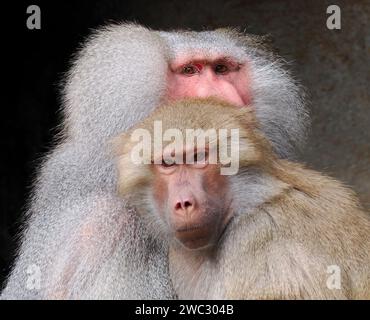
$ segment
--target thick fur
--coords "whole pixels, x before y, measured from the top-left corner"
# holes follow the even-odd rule
[[[240,129],[240,171],[234,176],[230,176],[229,180],[234,216],[216,247],[192,252],[171,239],[164,225],[153,227],[152,223],[159,220],[152,198],[153,175],[147,169],[150,165],[134,164],[129,157],[133,144],[129,139],[129,132],[120,137],[117,146],[121,152],[119,157],[120,191],[126,197],[131,197],[131,203],[136,206],[139,214],[146,217],[155,233],[163,236],[162,241],[170,242],[170,264],[171,278],[179,298],[188,299],[370,299],[370,216],[361,207],[354,193],[337,181],[317,172],[307,169],[302,165],[278,158],[258,127],[252,108],[239,109],[212,99],[202,100],[186,100],[159,108],[148,118],[134,128],[144,128],[152,132],[153,120],[162,120],[163,129],[176,128],[185,133],[185,129]],[[328,267],[334,265],[340,268],[341,289],[328,288],[327,283],[329,276]]]
[[[270,141],[276,153],[283,158],[290,158],[295,157],[295,153],[304,145],[309,124],[309,119],[305,104],[305,93],[301,86],[294,80],[286,69],[284,60],[270,52],[263,42],[263,38],[251,35],[245,35],[230,29],[219,29],[215,31],[193,32],[159,33],[166,39],[170,46],[170,58],[192,52],[200,52],[206,54],[210,52],[222,53],[233,58],[237,61],[248,66],[251,78],[252,95],[253,99],[252,103],[255,108],[258,121],[264,133]]]
[[[283,156],[292,156],[292,152],[301,142],[305,134],[307,118],[299,88],[283,68],[280,60],[265,52],[262,46],[254,38],[228,30],[205,32],[156,32],[130,23],[106,27],[94,33],[87,41],[77,55],[65,80],[62,111],[65,117],[62,130],[54,149],[43,161],[32,194],[17,258],[1,297],[5,299],[44,299],[48,298],[73,299],[170,298],[174,296],[168,274],[167,247],[151,236],[140,219],[128,207],[127,203],[116,196],[117,172],[109,151],[109,141],[112,136],[124,131],[142,119],[160,104],[166,93],[166,79],[168,63],[174,56],[193,50],[224,52],[246,63],[250,63],[255,106],[258,118],[266,134],[271,140],[277,152]],[[41,288],[31,289],[27,285],[29,279],[28,268],[36,266],[41,272]]]
[[[33,299],[60,298],[70,299],[169,298],[173,296],[168,276],[167,259],[167,250],[160,244],[153,242],[138,218],[127,209],[124,201],[116,196],[116,169],[111,158],[107,142],[110,136],[125,130],[143,117],[158,104],[165,88],[167,65],[165,44],[157,34],[139,26],[124,25],[104,28],[92,36],[77,56],[66,81],[64,105],[65,120],[63,136],[53,152],[47,156],[41,168],[34,190],[28,215],[29,217],[15,265],[1,298]],[[37,290],[27,290],[27,268],[34,265],[41,269],[41,288]],[[88,233],[83,229],[92,229]]]
[[[267,173],[261,168],[243,169],[232,181],[233,194],[239,195],[234,200],[235,216],[220,241],[220,246],[213,251],[205,253],[186,252],[177,246],[170,253],[170,264],[171,276],[179,298],[194,299],[370,299],[370,216],[362,210],[354,193],[337,181],[297,164],[283,160],[276,160],[272,173]],[[333,265],[338,266],[340,270],[341,289],[327,288],[327,282],[329,278],[328,267]]]

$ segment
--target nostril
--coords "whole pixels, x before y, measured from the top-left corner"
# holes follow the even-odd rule
[[[177,202],[175,205],[175,210],[180,210],[182,207],[181,202]]]
[[[192,206],[192,203],[189,201],[185,201],[184,204],[184,208],[187,208]]]

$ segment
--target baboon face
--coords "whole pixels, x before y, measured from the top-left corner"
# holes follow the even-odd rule
[[[152,115],[117,139],[120,178],[119,185],[120,193],[128,198],[142,216],[150,220],[150,224],[159,223],[158,233],[163,233],[175,239],[188,249],[199,249],[211,246],[217,242],[232,216],[231,204],[233,197],[230,176],[237,174],[240,166],[256,165],[263,158],[258,148],[261,143],[254,135],[252,129],[255,125],[253,108],[240,108],[213,98],[209,99],[185,99],[179,102],[166,104],[155,110]],[[156,142],[157,132],[161,132],[159,147]],[[143,143],[145,139],[150,139],[150,143]],[[159,121],[161,129],[156,128]],[[138,163],[132,159],[141,159]],[[175,139],[168,139],[169,135]]]
[[[153,164],[152,169],[154,177],[152,188],[153,197],[155,200],[158,217],[164,221],[170,234],[184,246],[189,249],[199,249],[215,244],[230,218],[229,213],[230,197],[228,193],[228,182],[226,176],[220,175],[220,169],[218,165],[207,163],[207,151],[202,156],[202,164],[197,163],[191,164],[167,164],[165,160],[167,155],[163,154],[163,160],[162,164]],[[194,158],[201,157],[195,153]]]

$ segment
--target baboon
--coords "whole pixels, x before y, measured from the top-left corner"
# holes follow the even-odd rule
[[[253,106],[242,108],[212,99],[188,99],[159,107],[152,115],[115,140],[119,171],[119,191],[135,208],[155,237],[170,245],[169,264],[171,278],[178,297],[182,299],[370,299],[370,215],[362,210],[354,193],[339,182],[322,174],[306,168],[301,164],[279,158],[262,132],[255,118]],[[171,129],[172,135],[163,135],[162,148],[155,147],[155,139],[146,149],[139,161],[134,161],[134,148],[139,139],[132,138],[137,129],[146,129],[149,137],[156,136],[154,121],[161,121],[161,133]],[[222,170],[232,165],[232,159],[228,162],[220,163],[222,143],[227,143],[225,151],[235,149],[236,141],[232,139],[232,132],[235,128],[239,131],[238,146],[238,170],[233,174],[223,174]],[[205,143],[200,138],[199,128],[205,132],[219,132],[226,129],[228,139],[221,141],[221,134],[210,134]],[[199,130],[191,139],[187,138],[189,129]],[[217,157],[209,158],[212,152],[216,152]],[[186,162],[189,155],[193,162]]]
[[[260,38],[225,29],[204,32],[154,31],[135,24],[119,24],[104,27],[92,34],[75,57],[64,83],[62,110],[64,117],[61,133],[56,137],[54,150],[47,155],[41,164],[30,199],[26,222],[21,233],[21,242],[15,262],[2,295],[3,299],[166,299],[175,297],[168,273],[167,248],[152,237],[126,200],[116,195],[117,171],[110,153],[108,141],[141,120],[157,107],[165,102],[178,100],[183,98],[215,96],[241,107],[253,103],[261,127],[280,156],[292,158],[304,139],[308,117],[304,105],[304,95],[300,87],[287,72],[282,59],[270,53],[261,42]]]

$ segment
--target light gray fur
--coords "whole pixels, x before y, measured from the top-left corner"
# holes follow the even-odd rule
[[[62,112],[65,116],[62,133],[58,139],[55,149],[43,161],[30,201],[30,208],[27,213],[28,220],[23,232],[21,244],[16,261],[1,298],[6,299],[84,298],[101,299],[153,299],[170,298],[174,296],[168,273],[167,246],[155,240],[142,222],[123,200],[116,196],[116,169],[108,147],[110,138],[126,130],[149,114],[160,102],[165,93],[168,61],[177,55],[191,50],[212,51],[224,53],[244,62],[250,63],[255,107],[261,126],[281,156],[291,156],[304,137],[307,118],[299,88],[283,68],[281,61],[272,58],[246,37],[228,31],[200,32],[156,32],[130,23],[106,27],[94,33],[79,52],[66,79]],[[37,290],[26,289],[29,278],[27,268],[35,265],[41,269],[41,287]],[[93,226],[94,235],[82,238],[79,234],[87,226]]]
[[[161,35],[166,38],[170,46],[170,59],[184,53],[194,52],[209,53],[219,53],[232,57],[242,64],[246,64],[251,73],[252,103],[256,110],[257,117],[262,130],[269,139],[278,155],[284,158],[294,158],[296,154],[304,144],[309,126],[309,116],[305,104],[305,92],[298,82],[294,80],[286,68],[284,60],[268,52],[265,48],[260,37],[249,35],[243,35],[233,30],[224,29],[213,31],[170,33],[162,31]]]
[[[23,299],[52,298],[60,291],[63,298],[172,298],[172,293],[167,271],[166,247],[154,242],[134,213],[124,209],[125,204],[116,195],[116,169],[109,153],[107,141],[114,135],[125,130],[148,114],[159,102],[164,90],[167,67],[165,44],[158,35],[143,28],[132,25],[123,25],[105,28],[92,35],[75,60],[66,81],[64,102],[65,124],[63,135],[53,152],[45,158],[36,182],[28,214],[29,218],[16,263],[1,298],[16,298]],[[84,224],[90,223],[99,227],[99,234],[91,238],[78,255],[81,239],[77,236]],[[37,265],[41,271],[41,290],[28,290],[26,286],[28,280],[27,267]],[[74,266],[65,292],[66,285],[60,281],[70,263]]]

